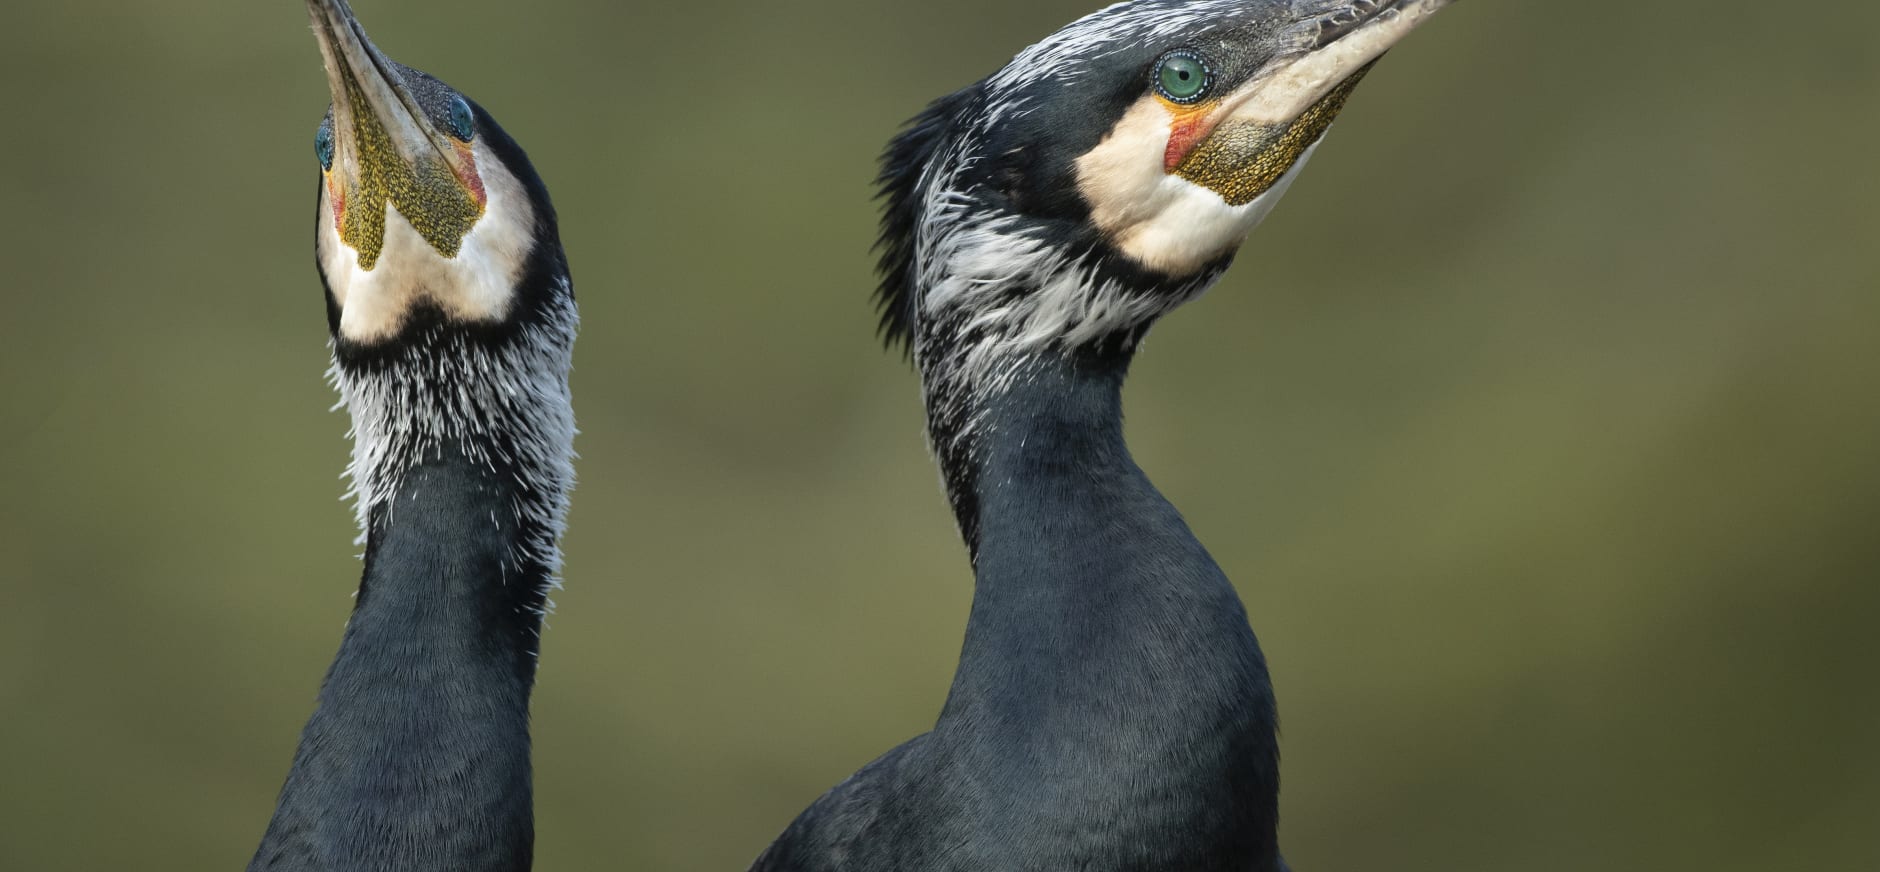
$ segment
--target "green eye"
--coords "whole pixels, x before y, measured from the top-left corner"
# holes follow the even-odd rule
[[[448,119],[452,134],[460,141],[467,143],[472,141],[475,133],[474,116],[467,102],[461,96],[452,100],[449,110]]]
[[[316,134],[315,148],[317,157],[323,169],[329,171],[333,168],[333,164],[335,153],[335,145],[332,126],[324,122]]]
[[[1179,50],[1165,55],[1158,64],[1156,74],[1157,90],[1166,98],[1177,103],[1194,103],[1203,98],[1212,84],[1212,74],[1203,58],[1197,53],[1187,50]]]

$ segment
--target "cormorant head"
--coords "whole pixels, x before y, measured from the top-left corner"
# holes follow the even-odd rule
[[[1021,53],[998,73],[927,108],[889,148],[883,159],[882,303],[884,329],[892,339],[911,339],[922,368],[977,381],[1033,350],[1133,346],[1155,318],[1206,289],[1224,270],[1248,234],[1276,204],[1361,79],[1378,57],[1451,0],[1135,0],[1092,13]]]
[[[345,0],[306,0],[325,61],[333,102],[314,140],[321,176],[316,235],[317,264],[325,283],[335,365],[331,373],[353,422],[354,450],[351,477],[362,531],[392,499],[409,469],[447,455],[463,455],[519,487],[518,503],[531,528],[526,551],[552,572],[557,559],[554,541],[566,509],[574,425],[567,381],[578,317],[555,214],[545,186],[522,150],[482,108],[434,77],[390,61],[369,41]]]
[[[499,334],[573,307],[555,217],[546,189],[521,149],[482,108],[438,79],[389,60],[370,41],[345,0],[306,0],[325,62],[333,103],[315,135],[320,174],[316,259],[327,287],[330,324],[340,356],[370,355],[419,329],[443,325]]]

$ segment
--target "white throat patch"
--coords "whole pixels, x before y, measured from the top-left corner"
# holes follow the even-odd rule
[[[1318,146],[1315,141],[1280,179],[1253,200],[1235,207],[1214,191],[1166,171],[1164,160],[1170,129],[1170,114],[1151,98],[1136,103],[1098,146],[1077,160],[1079,188],[1092,209],[1093,222],[1110,237],[1117,248],[1144,267],[1177,277],[1187,277],[1240,246],[1278,203]]]
[[[360,268],[358,253],[340,240],[325,185],[321,189],[317,251],[330,290],[341,309],[339,333],[352,342],[374,342],[396,334],[415,305],[429,301],[453,317],[468,321],[496,321],[508,314],[514,288],[533,245],[536,218],[524,187],[479,140],[474,144],[476,164],[488,195],[484,214],[464,239],[457,258],[445,258],[416,231],[408,220],[388,203],[383,250],[372,270]]]

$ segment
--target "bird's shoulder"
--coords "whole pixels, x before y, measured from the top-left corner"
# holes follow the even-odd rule
[[[803,812],[756,861],[750,872],[833,872],[888,868],[881,863],[908,859],[895,845],[929,842],[927,835],[915,833],[915,826],[928,827],[947,816],[929,807],[943,791],[933,789],[932,734],[923,734],[887,752],[824,794]]]

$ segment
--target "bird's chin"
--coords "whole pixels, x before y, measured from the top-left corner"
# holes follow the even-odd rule
[[[515,287],[534,248],[534,217],[518,186],[506,183],[496,190],[490,211],[469,230],[454,256],[446,256],[430,242],[416,224],[395,208],[384,211],[383,237],[373,266],[366,267],[358,250],[347,243],[331,221],[322,222],[316,245],[322,272],[337,315],[334,327],[338,339],[362,345],[384,344],[402,336],[417,310],[434,309],[452,323],[491,324],[505,320],[515,303]]]
[[[1317,141],[1309,142],[1272,181],[1264,183],[1254,196],[1236,201],[1217,190],[1176,174],[1156,173],[1157,180],[1133,202],[1129,212],[1098,213],[1115,222],[1104,229],[1113,248],[1142,268],[1175,278],[1187,278],[1207,270],[1233,254],[1281,200],[1318,145]]]

